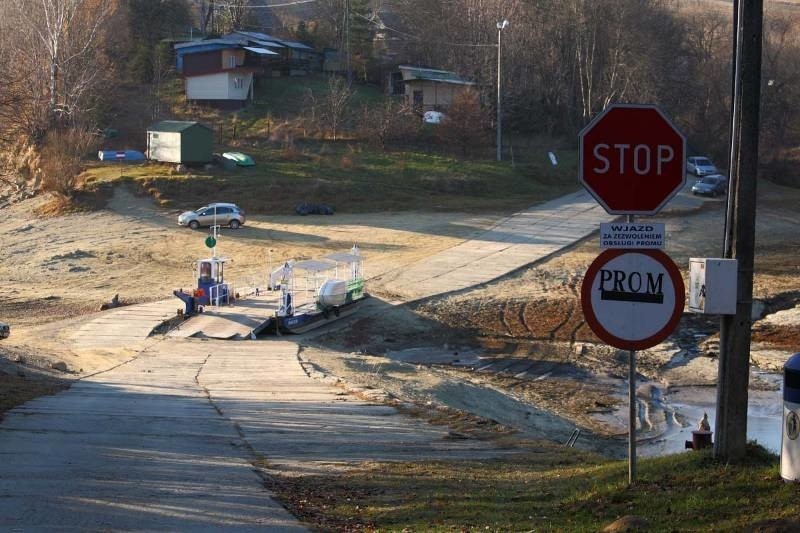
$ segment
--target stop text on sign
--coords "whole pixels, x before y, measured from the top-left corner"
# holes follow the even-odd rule
[[[675,152],[671,146],[660,144],[654,147],[646,144],[616,144],[612,145],[601,143],[594,146],[593,155],[598,165],[591,169],[594,172],[601,175],[613,170],[615,174],[622,176],[630,172],[640,176],[650,175],[655,170],[655,176],[661,176],[667,164],[674,160]]]
[[[657,107],[650,105],[622,104],[612,104],[583,129],[579,135],[580,179],[585,188],[611,215],[654,215],[686,184],[686,171],[685,167],[686,147],[685,137]]]

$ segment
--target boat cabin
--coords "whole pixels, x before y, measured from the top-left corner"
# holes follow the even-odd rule
[[[195,293],[195,297],[198,304],[206,305],[213,304],[218,305],[223,301],[227,302],[228,296],[228,285],[224,281],[224,265],[227,259],[219,257],[210,258],[198,260],[195,268],[196,272],[197,286]]]

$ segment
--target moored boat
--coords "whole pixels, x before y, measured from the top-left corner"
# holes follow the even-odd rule
[[[281,291],[280,305],[275,317],[261,328],[262,332],[304,333],[353,314],[368,295],[365,291],[365,285],[363,275],[363,258],[357,245],[348,252],[331,254],[320,260],[312,260],[288,262],[273,272],[270,278],[270,286]],[[297,276],[296,272],[302,272],[304,276]]]

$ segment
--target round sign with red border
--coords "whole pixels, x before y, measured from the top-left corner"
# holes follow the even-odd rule
[[[673,261],[663,251],[652,249],[639,249],[635,250],[611,249],[603,252],[592,262],[584,278],[581,290],[581,304],[586,321],[594,333],[607,344],[621,349],[640,350],[655,346],[664,340],[672,333],[679,323],[685,305],[685,287],[680,271]]]

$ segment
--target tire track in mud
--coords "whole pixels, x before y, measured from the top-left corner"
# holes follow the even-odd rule
[[[549,339],[552,340],[556,340],[557,335],[560,330],[567,324],[572,320],[575,314],[575,307],[574,303],[569,305],[568,311],[566,315],[558,325],[550,332]]]
[[[580,319],[577,324],[572,330],[569,335],[569,340],[572,345],[577,341],[577,337],[578,333],[584,325],[586,323],[583,317],[583,312],[581,307],[580,314]],[[580,301],[580,295],[577,286],[577,277],[572,279],[568,285],[570,290],[570,292],[574,295],[576,303]],[[575,314],[575,306],[573,306],[573,312],[571,318],[573,318]]]
[[[534,334],[526,318],[527,311],[529,306],[528,302],[524,302],[520,308],[519,315],[519,319],[524,328],[527,333],[527,338],[533,338]]]
[[[508,310],[509,305],[510,301],[506,300],[503,304],[500,311],[500,319],[506,331],[506,335],[509,337],[514,337],[512,328],[510,326],[507,320]]]

